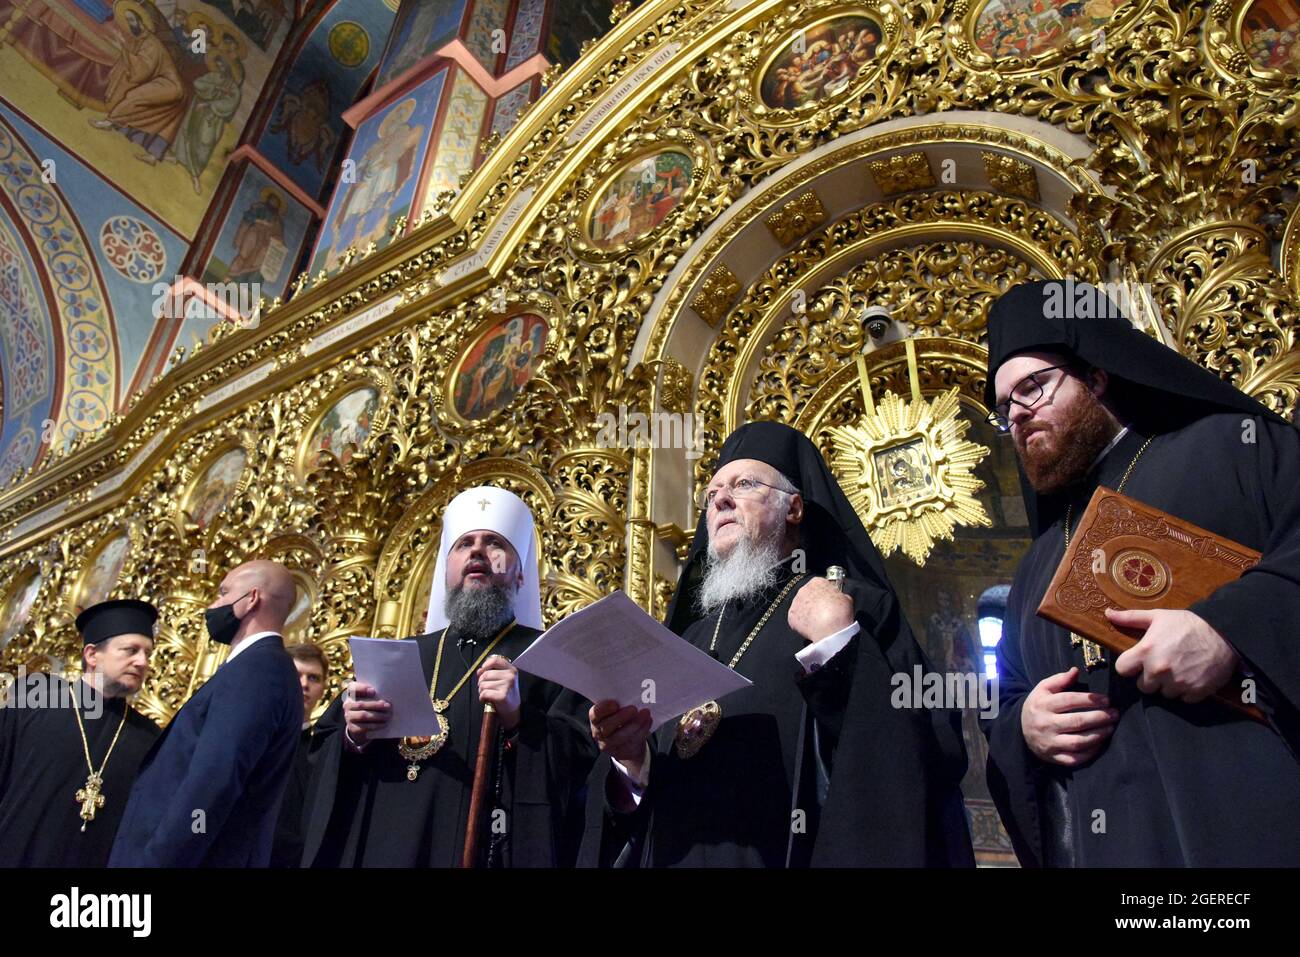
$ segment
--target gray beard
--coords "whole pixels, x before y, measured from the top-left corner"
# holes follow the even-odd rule
[[[738,541],[726,557],[719,557],[710,542],[703,583],[697,598],[698,609],[706,618],[720,611],[727,602],[749,598],[774,585],[779,578],[781,562],[779,529],[778,534],[765,542],[755,543],[747,537]]]
[[[494,584],[486,587],[467,589],[462,585],[448,592],[445,600],[444,609],[449,622],[449,630],[460,637],[477,640],[491,637],[514,617],[513,604],[516,589]]]

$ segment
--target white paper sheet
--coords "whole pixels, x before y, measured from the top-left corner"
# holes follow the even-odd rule
[[[517,668],[567,687],[594,702],[608,699],[650,710],[655,728],[697,706],[751,685],[750,681],[670,631],[635,604],[624,592],[618,591],[568,616],[536,639],[514,662]]]
[[[408,736],[434,736],[439,728],[426,683],[417,644],[411,641],[354,637],[349,640],[357,680],[375,688],[379,699],[391,704],[390,721],[380,732],[369,734],[370,738],[394,738]]]

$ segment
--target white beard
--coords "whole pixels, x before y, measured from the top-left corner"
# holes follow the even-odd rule
[[[729,601],[748,598],[775,584],[778,579],[781,562],[780,545],[780,529],[778,533],[765,542],[755,543],[747,537],[740,539],[726,557],[718,557],[711,541],[708,550],[708,562],[697,602],[700,612],[707,617],[719,611]]]

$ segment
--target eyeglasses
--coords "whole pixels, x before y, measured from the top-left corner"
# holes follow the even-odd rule
[[[986,418],[987,422],[1000,432],[1005,433],[1010,430],[1009,414],[1013,404],[1026,409],[1032,409],[1042,400],[1044,392],[1044,383],[1037,378],[1047,372],[1069,368],[1072,363],[1064,363],[1037,370],[1020,380],[1011,391],[1007,400],[994,406]]]
[[[765,489],[770,488],[785,493],[785,489],[747,477],[742,477],[724,486],[735,499],[757,499],[765,495]],[[722,488],[707,488],[700,491],[696,497],[696,506],[706,511]]]

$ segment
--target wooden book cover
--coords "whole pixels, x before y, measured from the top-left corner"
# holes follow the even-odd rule
[[[1105,609],[1186,609],[1259,563],[1260,553],[1107,488],[1098,488],[1073,532],[1069,546],[1037,610],[1038,615],[1110,650],[1116,656],[1136,644],[1141,634],[1117,628],[1104,616]],[[1260,722],[1266,720],[1257,708],[1242,703],[1236,694],[1222,692],[1216,697]]]

